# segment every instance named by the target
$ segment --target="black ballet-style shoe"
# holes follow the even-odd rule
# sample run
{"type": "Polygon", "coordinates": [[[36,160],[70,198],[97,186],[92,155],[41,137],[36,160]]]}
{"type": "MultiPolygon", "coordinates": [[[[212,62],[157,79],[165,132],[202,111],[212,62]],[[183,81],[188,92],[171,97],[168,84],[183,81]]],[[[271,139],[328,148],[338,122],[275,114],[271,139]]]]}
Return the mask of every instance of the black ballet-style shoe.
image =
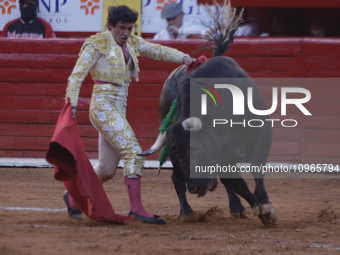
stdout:
{"type": "Polygon", "coordinates": [[[81,217],[82,213],[83,212],[79,209],[72,209],[69,205],[68,195],[68,191],[66,191],[63,196],[63,199],[65,203],[67,206],[68,215],[70,218],[77,219],[81,217]]]}
{"type": "Polygon", "coordinates": [[[129,212],[128,216],[134,218],[134,220],[143,222],[144,223],[158,224],[163,225],[161,224],[166,224],[166,221],[161,218],[157,215],[155,215],[151,218],[143,216],[130,212],[129,212]]]}

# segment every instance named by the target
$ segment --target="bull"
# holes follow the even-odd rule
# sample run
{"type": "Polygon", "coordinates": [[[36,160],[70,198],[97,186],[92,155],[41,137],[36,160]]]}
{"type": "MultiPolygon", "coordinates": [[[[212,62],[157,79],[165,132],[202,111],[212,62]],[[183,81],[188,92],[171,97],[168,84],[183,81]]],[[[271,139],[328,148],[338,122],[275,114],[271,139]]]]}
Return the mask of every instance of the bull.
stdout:
{"type": "MultiPolygon", "coordinates": [[[[266,121],[269,116],[258,116],[246,109],[242,118],[246,122],[252,119],[260,119],[264,122],[263,126],[256,128],[245,127],[242,125],[230,126],[222,126],[212,129],[212,125],[205,125],[215,119],[220,118],[215,111],[211,111],[206,115],[190,107],[193,99],[190,95],[190,90],[194,89],[190,84],[190,79],[197,78],[217,78],[232,79],[234,85],[243,92],[246,98],[248,97],[248,87],[252,88],[253,106],[259,110],[267,109],[263,98],[256,85],[242,68],[231,57],[221,56],[231,45],[240,19],[234,12],[225,19],[231,21],[225,30],[213,30],[214,35],[209,36],[215,43],[214,57],[204,62],[197,68],[188,74],[185,66],[180,66],[172,72],[164,84],[159,103],[160,123],[162,124],[174,100],[177,96],[177,111],[178,119],[164,133],[159,135],[156,142],[151,148],[139,155],[146,156],[154,153],[166,144],[169,156],[173,166],[172,180],[180,202],[180,216],[183,221],[194,212],[188,203],[186,196],[186,190],[201,197],[217,188],[217,178],[190,178],[190,164],[195,165],[192,161],[203,158],[209,163],[213,164],[217,162],[222,165],[236,166],[239,162],[247,162],[254,166],[265,165],[270,151],[272,135],[271,123],[266,121]],[[249,82],[243,82],[245,78],[249,82]]],[[[259,217],[264,224],[274,224],[277,219],[276,213],[269,200],[264,184],[263,173],[253,173],[255,180],[255,190],[253,194],[240,174],[236,172],[231,176],[220,176],[220,180],[228,193],[230,213],[235,218],[246,218],[245,209],[238,195],[244,198],[252,208],[254,215],[259,217]]],[[[227,90],[221,90],[219,93],[224,103],[224,118],[238,120],[233,114],[233,101],[232,94],[227,90]]]]}

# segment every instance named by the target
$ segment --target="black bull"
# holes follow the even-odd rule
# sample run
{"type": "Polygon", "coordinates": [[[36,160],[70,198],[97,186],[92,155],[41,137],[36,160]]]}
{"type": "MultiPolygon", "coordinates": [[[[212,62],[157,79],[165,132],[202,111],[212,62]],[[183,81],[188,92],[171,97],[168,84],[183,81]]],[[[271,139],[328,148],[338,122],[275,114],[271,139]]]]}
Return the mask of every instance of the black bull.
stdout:
{"type": "MultiPolygon", "coordinates": [[[[161,124],[166,116],[174,99],[178,96],[177,106],[178,120],[168,128],[163,137],[159,136],[155,145],[142,155],[149,155],[157,150],[166,142],[169,156],[173,165],[172,179],[181,205],[180,215],[182,220],[194,212],[186,200],[186,187],[190,193],[204,196],[208,190],[213,191],[217,185],[217,178],[198,179],[190,178],[190,159],[203,158],[213,165],[217,162],[225,166],[229,165],[234,166],[240,162],[246,162],[256,166],[265,165],[270,151],[272,134],[270,122],[264,120],[264,124],[261,128],[238,127],[228,128],[225,124],[212,130],[212,125],[206,125],[207,122],[211,123],[212,119],[221,119],[221,116],[214,116],[214,111],[208,111],[208,115],[202,116],[200,112],[190,114],[190,88],[190,78],[251,78],[238,66],[235,61],[228,57],[216,57],[206,61],[188,75],[185,66],[178,67],[169,77],[165,83],[161,94],[159,107],[161,124]],[[196,136],[200,136],[200,143],[189,142],[196,136]]],[[[264,224],[271,224],[275,223],[277,216],[274,209],[269,201],[264,185],[262,174],[255,175],[255,190],[253,194],[239,173],[234,173],[233,178],[220,178],[228,193],[230,211],[233,217],[240,218],[246,218],[243,206],[237,194],[244,198],[253,209],[254,215],[258,216],[264,224]]],[[[256,85],[252,82],[253,92],[253,104],[256,109],[261,110],[267,109],[263,98],[256,85]]],[[[219,94],[224,97],[223,102],[229,105],[230,111],[226,112],[224,119],[233,119],[231,93],[226,90],[219,90],[219,94]]],[[[268,116],[254,116],[245,106],[245,114],[241,117],[246,120],[253,119],[268,119],[268,116]]],[[[241,89],[246,99],[248,83],[237,82],[233,79],[235,85],[241,89]]]]}

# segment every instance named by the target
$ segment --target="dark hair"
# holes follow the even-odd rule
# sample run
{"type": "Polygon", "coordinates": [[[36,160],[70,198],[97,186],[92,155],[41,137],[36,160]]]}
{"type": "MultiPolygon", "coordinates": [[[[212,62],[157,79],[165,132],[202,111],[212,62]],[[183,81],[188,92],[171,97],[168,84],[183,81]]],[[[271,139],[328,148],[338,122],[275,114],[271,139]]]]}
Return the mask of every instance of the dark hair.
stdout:
{"type": "Polygon", "coordinates": [[[122,5],[118,6],[112,6],[108,8],[108,16],[107,20],[114,28],[118,23],[120,21],[123,23],[134,23],[136,22],[138,18],[138,14],[137,11],[130,9],[128,6],[122,5]]]}

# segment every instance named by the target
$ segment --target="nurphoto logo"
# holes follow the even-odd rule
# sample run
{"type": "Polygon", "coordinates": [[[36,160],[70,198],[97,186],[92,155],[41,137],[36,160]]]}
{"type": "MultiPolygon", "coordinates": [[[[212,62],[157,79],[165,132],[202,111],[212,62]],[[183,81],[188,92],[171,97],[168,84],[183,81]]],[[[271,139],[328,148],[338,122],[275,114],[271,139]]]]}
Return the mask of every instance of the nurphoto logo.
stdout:
{"type": "MultiPolygon", "coordinates": [[[[195,82],[203,85],[211,90],[212,92],[205,88],[197,87],[199,89],[205,92],[205,94],[201,94],[201,115],[207,115],[208,108],[207,99],[208,94],[217,107],[217,103],[215,97],[219,100],[221,106],[223,106],[222,99],[216,89],[226,89],[231,93],[232,99],[232,116],[240,116],[245,115],[245,96],[243,91],[237,86],[230,84],[214,84],[214,87],[202,82],[195,82]]],[[[310,116],[312,115],[303,104],[309,102],[311,98],[311,94],[308,89],[297,87],[281,87],[281,116],[287,116],[287,105],[294,105],[306,116],[310,116]],[[302,98],[288,98],[289,93],[301,94],[302,98]]],[[[294,119],[286,119],[282,120],[278,119],[248,119],[240,122],[236,122],[230,119],[213,119],[213,128],[217,125],[224,125],[229,123],[231,126],[236,125],[240,125],[252,127],[261,127],[264,125],[264,121],[270,121],[273,128],[276,121],[280,121],[283,128],[284,127],[295,127],[299,123],[294,119]],[[288,123],[292,123],[289,126],[288,123]]],[[[272,106],[268,109],[256,109],[253,97],[253,87],[247,87],[247,106],[249,111],[253,114],[259,116],[267,116],[274,113],[278,106],[278,87],[272,87],[272,106]]]]}

